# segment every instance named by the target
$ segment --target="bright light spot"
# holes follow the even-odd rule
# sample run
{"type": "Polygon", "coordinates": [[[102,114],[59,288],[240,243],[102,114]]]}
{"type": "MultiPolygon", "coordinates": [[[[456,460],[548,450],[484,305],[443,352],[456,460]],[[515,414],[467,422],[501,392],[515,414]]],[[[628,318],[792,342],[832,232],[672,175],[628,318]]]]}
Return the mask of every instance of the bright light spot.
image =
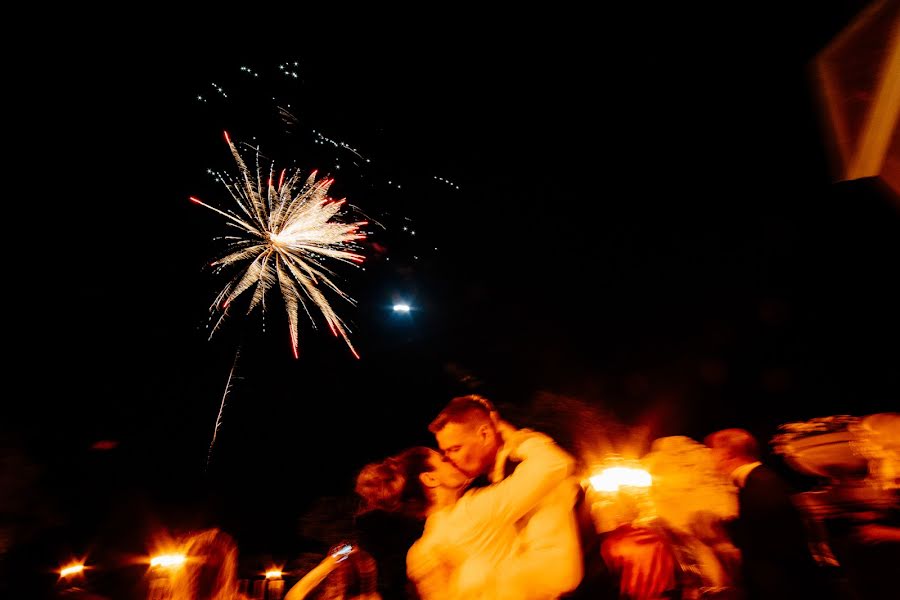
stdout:
{"type": "Polygon", "coordinates": [[[279,569],[273,569],[272,570],[268,570],[265,574],[266,579],[282,579],[283,572],[279,569]]]}
{"type": "Polygon", "coordinates": [[[165,554],[152,557],[150,563],[151,567],[158,567],[171,568],[180,566],[185,562],[186,558],[184,554],[165,554]]]}
{"type": "Polygon", "coordinates": [[[341,562],[345,560],[353,550],[353,547],[349,544],[345,544],[333,551],[332,556],[337,562],[341,562]]]}
{"type": "Polygon", "coordinates": [[[609,492],[614,492],[618,491],[620,487],[649,487],[652,483],[652,479],[650,473],[642,469],[623,467],[614,467],[605,469],[597,475],[590,477],[589,480],[592,486],[596,491],[609,492]]]}
{"type": "Polygon", "coordinates": [[[395,304],[393,307],[394,312],[406,313],[410,312],[411,308],[408,304],[404,304],[400,303],[402,304],[395,304]]]}
{"type": "Polygon", "coordinates": [[[81,573],[85,569],[84,564],[72,564],[66,567],[65,567],[60,570],[60,577],[66,577],[81,573]]]}

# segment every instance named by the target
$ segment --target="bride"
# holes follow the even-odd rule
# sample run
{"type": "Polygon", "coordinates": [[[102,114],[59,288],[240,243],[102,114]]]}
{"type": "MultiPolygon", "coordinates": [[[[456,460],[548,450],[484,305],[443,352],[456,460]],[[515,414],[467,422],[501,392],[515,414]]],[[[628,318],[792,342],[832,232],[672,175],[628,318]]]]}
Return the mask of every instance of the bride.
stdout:
{"type": "Polygon", "coordinates": [[[535,597],[530,580],[541,575],[518,567],[516,522],[537,505],[540,500],[574,472],[574,459],[543,434],[527,430],[517,430],[508,424],[500,423],[500,430],[512,449],[510,457],[520,463],[512,475],[500,482],[483,488],[466,490],[469,479],[435,450],[423,447],[414,447],[378,463],[367,465],[358,475],[356,490],[367,505],[383,510],[423,516],[426,520],[424,532],[407,553],[407,572],[422,600],[526,599],[535,597]]]}

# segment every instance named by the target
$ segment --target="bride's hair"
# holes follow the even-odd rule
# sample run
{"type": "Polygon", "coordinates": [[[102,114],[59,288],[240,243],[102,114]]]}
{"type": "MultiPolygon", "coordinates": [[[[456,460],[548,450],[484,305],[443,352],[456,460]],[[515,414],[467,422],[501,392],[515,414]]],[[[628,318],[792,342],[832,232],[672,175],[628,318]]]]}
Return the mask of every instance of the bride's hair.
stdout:
{"type": "Polygon", "coordinates": [[[366,465],[357,476],[355,491],[362,498],[362,506],[360,512],[379,510],[402,513],[414,517],[423,517],[428,505],[428,499],[423,485],[419,479],[419,474],[433,470],[429,460],[433,451],[425,447],[413,447],[383,461],[366,465]]]}

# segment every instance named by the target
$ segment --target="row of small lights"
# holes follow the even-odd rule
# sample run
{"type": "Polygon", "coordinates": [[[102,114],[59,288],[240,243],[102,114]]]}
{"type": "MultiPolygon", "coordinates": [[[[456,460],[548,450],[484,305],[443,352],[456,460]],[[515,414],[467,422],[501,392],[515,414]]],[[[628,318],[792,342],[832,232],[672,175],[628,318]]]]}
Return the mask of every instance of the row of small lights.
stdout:
{"type": "MultiPolygon", "coordinates": [[[[186,562],[187,558],[184,554],[176,554],[166,554],[154,556],[150,560],[150,567],[160,569],[177,570],[186,562]]],[[[64,579],[73,578],[82,575],[87,567],[83,562],[74,562],[60,569],[59,574],[60,578],[64,579]]],[[[271,568],[265,572],[265,578],[270,580],[277,579],[281,579],[283,575],[283,571],[278,568],[271,568]]]]}
{"type": "MultiPolygon", "coordinates": [[[[652,478],[649,472],[643,469],[627,467],[610,467],[593,476],[588,479],[594,490],[600,492],[618,492],[622,487],[647,488],[652,485],[652,478]]],[[[186,555],[174,553],[158,555],[150,558],[150,568],[173,569],[180,568],[186,561],[186,555]]],[[[72,563],[62,568],[59,572],[60,578],[70,578],[82,574],[86,567],[83,563],[72,563]]],[[[276,568],[265,571],[265,578],[270,580],[283,578],[283,570],[276,568]]],[[[410,307],[405,304],[394,305],[394,310],[398,312],[410,312],[410,307]]]]}

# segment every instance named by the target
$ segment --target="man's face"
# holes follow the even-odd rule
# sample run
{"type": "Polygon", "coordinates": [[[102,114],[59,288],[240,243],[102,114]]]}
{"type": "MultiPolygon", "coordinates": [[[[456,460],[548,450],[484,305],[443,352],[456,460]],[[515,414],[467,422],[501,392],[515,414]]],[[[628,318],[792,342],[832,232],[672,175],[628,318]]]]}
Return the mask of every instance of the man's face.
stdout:
{"type": "Polygon", "coordinates": [[[487,425],[483,425],[456,423],[451,422],[444,426],[440,431],[435,434],[437,443],[444,456],[469,477],[476,477],[486,473],[492,465],[496,452],[496,442],[494,434],[487,425]]]}

